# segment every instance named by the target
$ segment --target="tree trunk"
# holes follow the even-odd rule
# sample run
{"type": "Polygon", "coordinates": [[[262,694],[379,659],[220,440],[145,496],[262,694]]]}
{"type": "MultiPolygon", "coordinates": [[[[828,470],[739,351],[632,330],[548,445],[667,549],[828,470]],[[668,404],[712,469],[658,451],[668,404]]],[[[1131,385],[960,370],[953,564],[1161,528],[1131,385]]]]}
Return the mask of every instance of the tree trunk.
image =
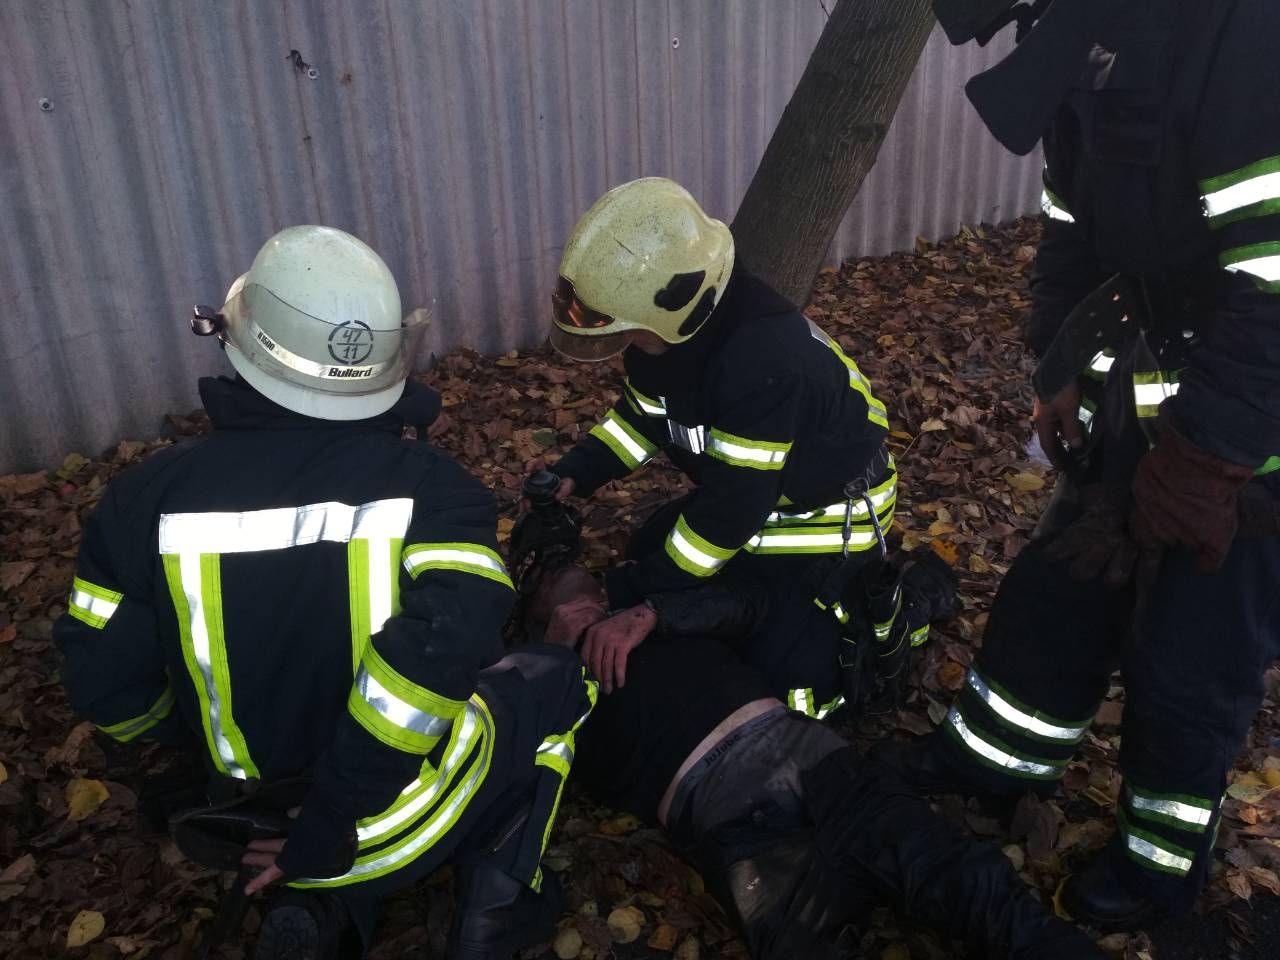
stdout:
{"type": "Polygon", "coordinates": [[[872,166],[908,80],[935,22],[929,0],[839,0],[785,109],[731,226],[741,261],[800,306],[808,302],[815,274],[838,226],[872,166]]]}

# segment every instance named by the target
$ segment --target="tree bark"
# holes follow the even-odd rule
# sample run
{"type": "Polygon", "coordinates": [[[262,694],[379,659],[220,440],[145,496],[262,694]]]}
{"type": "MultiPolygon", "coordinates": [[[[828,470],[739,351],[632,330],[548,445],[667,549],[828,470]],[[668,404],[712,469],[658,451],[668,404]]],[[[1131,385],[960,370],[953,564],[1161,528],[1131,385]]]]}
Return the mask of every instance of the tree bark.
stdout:
{"type": "Polygon", "coordinates": [[[807,303],[817,271],[834,234],[874,162],[905,87],[935,22],[929,0],[839,0],[785,109],[731,226],[740,260],[799,305],[807,303]]]}

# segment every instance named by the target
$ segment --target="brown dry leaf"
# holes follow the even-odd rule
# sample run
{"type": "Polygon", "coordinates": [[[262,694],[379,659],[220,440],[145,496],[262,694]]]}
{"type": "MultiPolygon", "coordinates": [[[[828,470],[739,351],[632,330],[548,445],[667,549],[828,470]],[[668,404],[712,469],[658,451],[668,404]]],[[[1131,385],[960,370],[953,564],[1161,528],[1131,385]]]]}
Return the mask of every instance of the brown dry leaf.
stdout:
{"type": "Polygon", "coordinates": [[[939,679],[944,688],[951,691],[958,691],[963,685],[966,673],[965,667],[954,661],[948,660],[939,671],[939,679]]]}
{"type": "Polygon", "coordinates": [[[698,939],[694,936],[690,935],[683,940],[673,955],[676,960],[699,960],[700,956],[700,945],[698,939]]]}
{"type": "Polygon", "coordinates": [[[1280,878],[1272,870],[1259,866],[1248,868],[1247,875],[1252,884],[1265,889],[1273,895],[1280,896],[1280,878]]]}
{"type": "Polygon", "coordinates": [[[1242,873],[1236,870],[1231,870],[1226,874],[1225,883],[1228,890],[1238,898],[1248,901],[1252,895],[1252,887],[1248,878],[1242,873]]]}
{"type": "Polygon", "coordinates": [[[650,936],[647,941],[647,946],[652,949],[665,952],[670,951],[675,947],[679,934],[676,928],[666,923],[661,923],[650,936]]]}
{"type": "Polygon", "coordinates": [[[7,769],[2,761],[0,761],[0,784],[2,784],[8,780],[8,773],[7,769]]]}
{"type": "Polygon", "coordinates": [[[85,820],[107,800],[110,794],[106,786],[99,780],[80,778],[74,778],[65,787],[65,797],[68,809],[67,819],[78,822],[85,820]]]}
{"type": "Polygon", "coordinates": [[[947,430],[946,424],[941,420],[937,419],[927,419],[921,424],[919,429],[921,434],[934,432],[947,430]]]}
{"type": "Polygon", "coordinates": [[[639,937],[645,921],[645,917],[641,909],[631,906],[614,909],[609,915],[606,922],[614,942],[621,943],[632,943],[639,937]]]}
{"type": "Polygon", "coordinates": [[[81,910],[73,919],[68,930],[66,938],[66,947],[71,948],[79,947],[91,942],[101,935],[105,929],[105,918],[101,912],[89,910],[81,910]]]}

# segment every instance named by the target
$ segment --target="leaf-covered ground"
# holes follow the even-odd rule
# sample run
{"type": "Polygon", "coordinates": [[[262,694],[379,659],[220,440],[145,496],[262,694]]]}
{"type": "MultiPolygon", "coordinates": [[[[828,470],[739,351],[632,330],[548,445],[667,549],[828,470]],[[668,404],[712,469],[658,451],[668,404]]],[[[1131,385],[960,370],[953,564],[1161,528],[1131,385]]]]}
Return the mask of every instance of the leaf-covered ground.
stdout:
{"type": "MultiPolygon", "coordinates": [[[[58,471],[0,478],[0,957],[184,958],[211,915],[224,879],[189,866],[137,809],[144,778],[182,762],[156,747],[117,747],[77,721],[62,696],[50,624],[64,609],[81,523],[112,474],[172,441],[127,442],[96,460],[71,453],[58,471]]],[[[1037,227],[1027,220],[1002,228],[968,231],[934,249],[921,242],[917,253],[848,263],[822,275],[809,312],[856,358],[889,408],[903,488],[893,536],[904,550],[934,550],[956,568],[965,608],[924,650],[906,710],[865,719],[845,732],[860,744],[885,736],[927,733],[939,720],[981,638],[993,589],[1027,536],[1047,494],[1045,470],[1026,456],[1029,362],[1021,348],[1018,321],[1024,310],[1037,227]]],[[[743,948],[697,876],[673,856],[658,830],[597,806],[578,790],[570,790],[548,855],[564,880],[567,912],[554,942],[530,955],[591,958],[744,956],[743,948]]],[[[456,456],[499,493],[504,536],[514,519],[519,481],[533,460],[558,456],[595,422],[614,399],[618,375],[611,365],[571,366],[545,351],[490,360],[463,351],[444,357],[424,379],[442,391],[446,411],[432,430],[433,440],[456,456]]],[[[1197,916],[1134,937],[1114,936],[1102,942],[1113,955],[1160,959],[1268,956],[1280,932],[1280,667],[1267,673],[1267,699],[1233,774],[1219,845],[1223,854],[1197,916]]],[[[1009,826],[955,800],[941,802],[942,812],[1002,846],[1029,885],[1045,892],[1104,843],[1111,829],[1123,690],[1116,685],[1054,801],[1023,800],[1009,826]]],[[[620,554],[629,525],[672,495],[681,478],[669,468],[654,465],[624,484],[602,490],[587,508],[587,556],[597,566],[620,554]]],[[[377,958],[439,956],[449,914],[447,869],[390,904],[377,958]]],[[[956,956],[934,937],[882,912],[866,936],[868,955],[894,960],[956,956]]],[[[174,437],[202,431],[203,417],[169,417],[174,437]]]]}

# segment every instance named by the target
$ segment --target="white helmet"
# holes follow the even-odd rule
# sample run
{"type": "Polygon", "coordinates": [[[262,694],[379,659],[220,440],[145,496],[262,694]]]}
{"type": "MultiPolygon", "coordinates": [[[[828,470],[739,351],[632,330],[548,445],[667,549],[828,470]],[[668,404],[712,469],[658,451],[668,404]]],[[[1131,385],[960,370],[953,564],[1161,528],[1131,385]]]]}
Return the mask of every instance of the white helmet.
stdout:
{"type": "Polygon", "coordinates": [[[306,225],[289,227],[273,236],[259,251],[250,268],[233,283],[218,314],[199,307],[193,326],[197,333],[219,333],[231,364],[251,386],[278,404],[303,415],[332,420],[361,420],[386,412],[400,399],[418,341],[426,327],[428,311],[418,310],[402,319],[400,298],[394,278],[383,260],[369,246],[346,232],[322,226],[306,225]]]}
{"type": "Polygon", "coordinates": [[[553,346],[571,359],[602,360],[626,348],[626,331],[645,330],[672,344],[691,338],[721,299],[734,263],[734,241],[727,225],[708,216],[683,186],[664,178],[642,178],[615,187],[598,200],[578,222],[565,247],[560,266],[557,290],[553,295],[554,321],[550,337],[553,346]]]}

